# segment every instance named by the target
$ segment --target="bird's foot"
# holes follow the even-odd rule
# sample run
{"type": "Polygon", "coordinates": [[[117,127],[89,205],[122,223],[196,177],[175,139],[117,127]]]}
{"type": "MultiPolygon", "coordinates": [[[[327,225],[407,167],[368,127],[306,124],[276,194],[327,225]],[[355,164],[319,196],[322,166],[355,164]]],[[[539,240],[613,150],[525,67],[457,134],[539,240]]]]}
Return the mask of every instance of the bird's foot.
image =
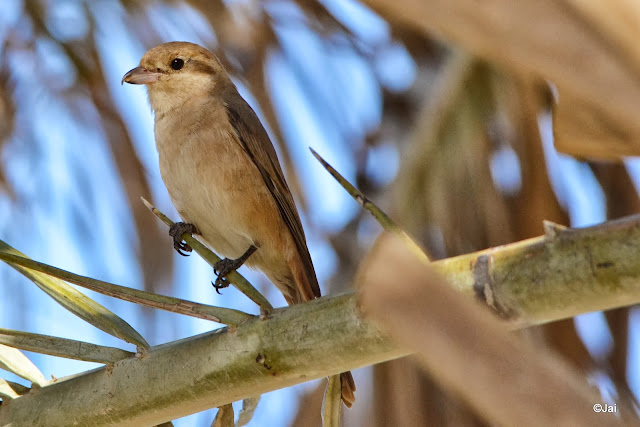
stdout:
{"type": "Polygon", "coordinates": [[[187,243],[183,241],[182,236],[185,233],[192,234],[198,234],[198,230],[193,224],[181,222],[176,222],[171,226],[169,230],[169,234],[173,237],[173,247],[180,255],[184,256],[188,256],[192,249],[187,243]]]}
{"type": "Polygon", "coordinates": [[[214,264],[214,273],[217,275],[217,279],[212,284],[218,294],[220,294],[220,290],[229,286],[229,283],[226,277],[229,274],[235,271],[257,250],[256,246],[251,245],[243,255],[238,258],[234,259],[225,258],[214,264]]]}

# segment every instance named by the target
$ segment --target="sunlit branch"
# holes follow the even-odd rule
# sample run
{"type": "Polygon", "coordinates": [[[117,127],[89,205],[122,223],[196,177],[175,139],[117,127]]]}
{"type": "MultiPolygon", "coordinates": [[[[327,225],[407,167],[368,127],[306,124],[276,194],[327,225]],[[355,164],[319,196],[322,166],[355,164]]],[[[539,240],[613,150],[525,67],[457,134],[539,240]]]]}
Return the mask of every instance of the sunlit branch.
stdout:
{"type": "MultiPolygon", "coordinates": [[[[104,414],[109,413],[109,422],[152,425],[291,385],[404,356],[409,351],[396,345],[360,314],[356,294],[331,297],[276,310],[266,319],[255,317],[238,326],[235,331],[221,330],[152,348],[141,358],[130,358],[115,363],[112,369],[99,369],[45,386],[40,390],[15,399],[0,411],[0,425],[13,421],[16,425],[38,422],[34,414],[47,414],[47,424],[52,426],[68,424],[67,412],[77,414],[77,423],[91,425],[104,420],[104,414]],[[37,411],[34,408],[59,408],[63,404],[67,411],[37,411]],[[162,387],[150,379],[162,378],[162,387]]],[[[583,229],[565,229],[547,226],[548,235],[430,264],[451,286],[484,303],[510,321],[509,326],[515,328],[573,317],[582,313],[640,303],[640,215],[583,229]]]]}

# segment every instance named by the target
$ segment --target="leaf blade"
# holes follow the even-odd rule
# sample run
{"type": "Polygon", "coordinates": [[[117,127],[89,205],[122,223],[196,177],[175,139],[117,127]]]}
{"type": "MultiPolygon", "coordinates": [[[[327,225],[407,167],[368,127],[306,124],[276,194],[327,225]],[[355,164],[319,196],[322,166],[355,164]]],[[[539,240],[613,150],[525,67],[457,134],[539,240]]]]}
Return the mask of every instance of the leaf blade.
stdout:
{"type": "Polygon", "coordinates": [[[37,385],[42,386],[47,382],[44,376],[36,366],[20,351],[14,348],[0,344],[0,368],[8,371],[37,385]]]}
{"type": "Polygon", "coordinates": [[[85,342],[46,335],[31,333],[0,328],[0,344],[19,349],[71,359],[107,364],[114,363],[120,360],[134,356],[136,354],[118,348],[103,346],[85,342]]]}
{"type": "MultiPolygon", "coordinates": [[[[61,280],[14,264],[9,263],[10,266],[28,278],[64,308],[96,327],[109,334],[140,347],[148,348],[149,344],[135,329],[117,315],[61,280]]],[[[29,259],[26,255],[0,240],[0,254],[14,255],[29,259]]]]}

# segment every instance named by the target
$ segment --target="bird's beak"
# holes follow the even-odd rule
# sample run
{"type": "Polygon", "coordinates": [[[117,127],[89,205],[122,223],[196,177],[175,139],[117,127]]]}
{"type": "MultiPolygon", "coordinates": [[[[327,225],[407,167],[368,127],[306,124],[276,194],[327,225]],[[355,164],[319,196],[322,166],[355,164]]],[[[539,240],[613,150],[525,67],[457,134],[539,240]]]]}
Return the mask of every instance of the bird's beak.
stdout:
{"type": "Polygon", "coordinates": [[[163,73],[158,72],[154,72],[150,71],[145,68],[141,67],[136,67],[125,74],[121,81],[121,85],[125,82],[132,84],[148,84],[157,82],[162,74],[163,73]]]}

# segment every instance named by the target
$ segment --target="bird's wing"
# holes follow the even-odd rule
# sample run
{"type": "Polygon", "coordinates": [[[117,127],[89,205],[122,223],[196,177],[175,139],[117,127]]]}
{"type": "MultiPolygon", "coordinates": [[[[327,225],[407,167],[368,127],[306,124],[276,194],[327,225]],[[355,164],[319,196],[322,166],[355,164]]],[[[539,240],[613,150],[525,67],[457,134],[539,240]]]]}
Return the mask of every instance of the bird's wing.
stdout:
{"type": "Polygon", "coordinates": [[[306,280],[298,285],[311,288],[299,290],[305,295],[304,299],[310,299],[321,295],[315,272],[307,246],[304,231],[292,195],[285,180],[284,175],[277,159],[277,155],[268,135],[254,111],[238,93],[234,92],[225,96],[225,103],[228,118],[236,133],[241,144],[259,171],[266,185],[273,197],[281,215],[293,238],[302,262],[306,280]]]}

